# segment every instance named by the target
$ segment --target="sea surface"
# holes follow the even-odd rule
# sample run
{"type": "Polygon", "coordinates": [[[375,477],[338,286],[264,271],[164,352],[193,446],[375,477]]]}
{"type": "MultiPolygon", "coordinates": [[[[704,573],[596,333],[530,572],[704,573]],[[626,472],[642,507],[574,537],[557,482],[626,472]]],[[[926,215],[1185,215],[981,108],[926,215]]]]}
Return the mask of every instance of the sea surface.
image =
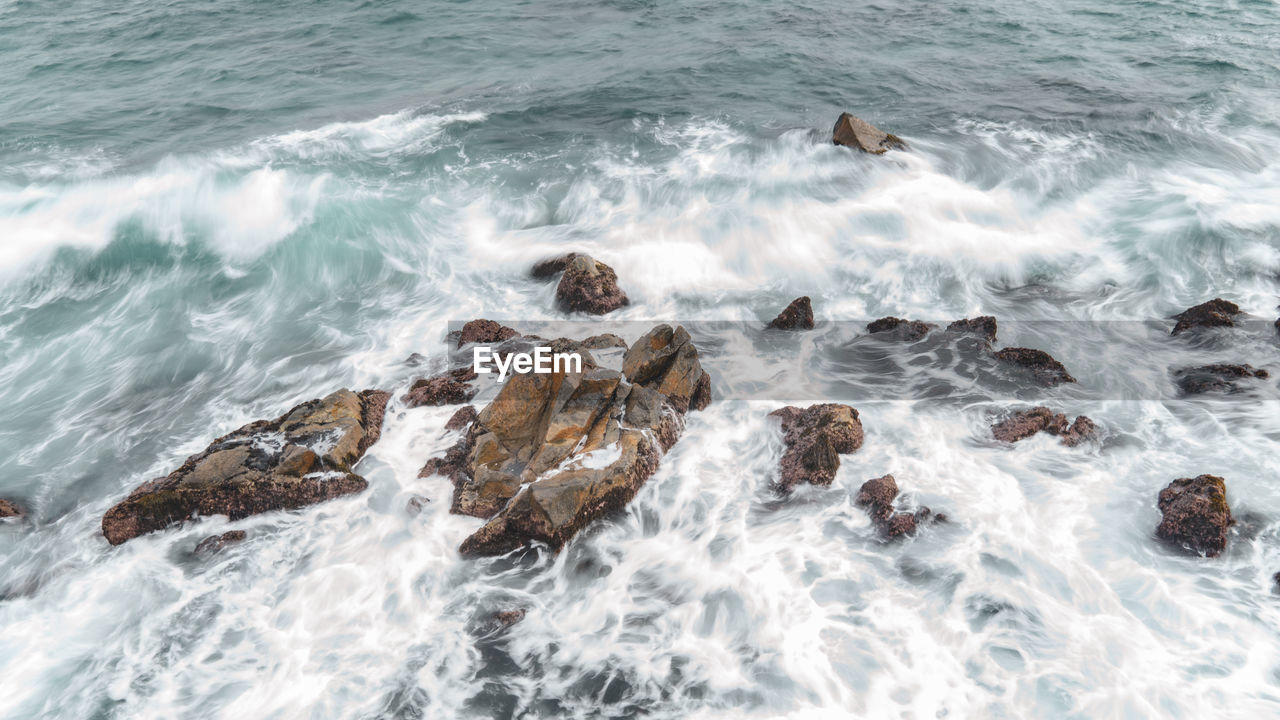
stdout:
{"type": "Polygon", "coordinates": [[[1276,308],[1280,292],[1280,5],[1270,0],[1063,0],[415,2],[0,0],[0,493],[28,509],[27,519],[0,524],[0,718],[92,718],[1259,718],[1280,716],[1280,502],[1276,308]],[[455,548],[481,521],[448,513],[449,481],[416,472],[457,438],[442,427],[452,408],[390,408],[383,436],[358,467],[371,486],[358,496],[235,522],[211,516],[111,548],[99,532],[102,513],[140,483],[167,473],[218,435],[341,387],[403,390],[426,370],[404,362],[414,352],[443,368],[447,325],[481,316],[516,327],[545,320],[634,339],[657,322],[685,323],[699,345],[716,394],[625,512],[596,524],[562,551],[519,561],[461,559],[455,548]],[[1044,348],[1081,382],[1035,393],[988,377],[944,348],[866,339],[865,321],[888,314],[938,323],[985,313],[1000,319],[1000,344],[1044,348]],[[783,444],[770,409],[827,400],[857,406],[868,436],[828,488],[806,487],[783,499],[771,490],[783,444]],[[1238,523],[1222,557],[1205,559],[1156,542],[1156,493],[1172,479],[1204,473],[1223,475],[1238,523]],[[568,317],[554,308],[554,286],[527,276],[533,261],[575,249],[614,266],[632,305],[604,318],[568,317]],[[901,543],[882,543],[853,498],[862,481],[884,474],[950,520],[901,543]],[[1074,449],[1043,435],[1006,447],[990,439],[992,417],[1033,402],[1095,419],[1102,438],[1074,449]],[[1214,360],[1252,363],[1274,374],[1235,395],[1178,396],[1168,369],[1214,360]],[[1169,337],[1170,315],[1216,296],[1236,302],[1257,322],[1199,340],[1169,337]],[[876,158],[830,144],[831,124],[846,109],[907,140],[912,149],[876,158]],[[759,328],[797,295],[812,296],[819,328],[783,338],[759,328]],[[191,555],[198,540],[237,527],[249,538],[210,558],[191,555]],[[508,630],[485,625],[490,612],[521,608],[527,616],[508,630]],[[420,515],[405,510],[412,495],[431,498],[420,515]]]}

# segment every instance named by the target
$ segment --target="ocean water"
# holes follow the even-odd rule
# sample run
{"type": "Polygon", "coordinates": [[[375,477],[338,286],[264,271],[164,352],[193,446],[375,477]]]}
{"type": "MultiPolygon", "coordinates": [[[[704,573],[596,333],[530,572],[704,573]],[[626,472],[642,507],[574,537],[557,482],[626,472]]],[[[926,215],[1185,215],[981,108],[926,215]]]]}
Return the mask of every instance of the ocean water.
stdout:
{"type": "Polygon", "coordinates": [[[793,2],[348,2],[0,0],[0,495],[28,508],[26,520],[0,524],[0,718],[936,718],[1251,718],[1280,716],[1280,491],[1280,393],[1273,378],[1240,395],[1179,398],[1167,369],[1223,359],[1276,370],[1280,238],[1280,6],[1270,1],[793,2]],[[442,366],[448,323],[479,317],[637,336],[656,322],[684,322],[702,349],[717,393],[626,511],[583,532],[563,553],[517,561],[460,559],[455,548],[481,521],[448,514],[448,482],[416,471],[456,439],[442,428],[451,408],[390,409],[382,438],[358,467],[371,484],[363,495],[232,523],[214,516],[110,548],[100,533],[101,514],[142,481],[167,473],[218,435],[339,387],[403,389],[423,371],[403,362],[414,351],[442,366]],[[1000,318],[1002,344],[1042,347],[1064,362],[1081,383],[1036,394],[984,378],[945,348],[886,344],[862,337],[862,323],[889,314],[938,322],[985,313],[1000,318]],[[867,429],[864,449],[844,459],[834,485],[779,498],[769,489],[782,448],[770,409],[831,399],[855,404],[867,429]],[[1239,524],[1221,558],[1188,556],[1155,542],[1156,494],[1172,478],[1222,474],[1239,524]],[[566,250],[587,251],[614,267],[633,304],[605,318],[570,318],[553,309],[553,286],[526,277],[531,262],[566,250]],[[863,480],[892,472],[909,497],[952,518],[903,543],[882,544],[852,499],[863,480]],[[1044,435],[1004,448],[988,439],[992,416],[1029,401],[1092,417],[1104,428],[1101,443],[1069,450],[1044,435]],[[1218,295],[1236,302],[1258,322],[1199,342],[1168,338],[1169,315],[1218,295]],[[873,158],[830,145],[830,125],[845,109],[907,139],[912,151],[873,158]],[[801,336],[767,337],[758,327],[800,294],[812,296],[820,327],[801,336]],[[192,558],[195,542],[234,526],[250,538],[211,558],[192,558]],[[485,626],[489,612],[523,607],[526,619],[502,632],[485,626]],[[404,509],[413,494],[432,499],[418,516],[404,509]]]}

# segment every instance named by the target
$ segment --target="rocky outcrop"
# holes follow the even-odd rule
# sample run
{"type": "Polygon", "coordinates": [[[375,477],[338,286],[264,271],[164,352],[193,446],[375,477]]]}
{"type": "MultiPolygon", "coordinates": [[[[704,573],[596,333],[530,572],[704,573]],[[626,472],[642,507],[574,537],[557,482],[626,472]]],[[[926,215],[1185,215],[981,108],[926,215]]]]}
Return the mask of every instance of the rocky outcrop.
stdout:
{"type": "Polygon", "coordinates": [[[579,312],[598,315],[607,313],[629,304],[628,296],[618,287],[616,274],[612,268],[586,255],[575,255],[565,266],[556,290],[556,300],[561,309],[570,312],[579,312]]]}
{"type": "Polygon", "coordinates": [[[1271,377],[1266,369],[1256,369],[1247,364],[1240,365],[1230,364],[1214,364],[1199,367],[1179,369],[1173,372],[1174,381],[1183,394],[1197,394],[1209,392],[1233,393],[1242,389],[1237,381],[1252,379],[1265,379],[1271,377]]]}
{"type": "Polygon", "coordinates": [[[788,330],[811,329],[815,327],[814,317],[810,297],[802,296],[792,301],[780,314],[767,324],[766,328],[788,330]]]}
{"type": "Polygon", "coordinates": [[[920,524],[932,518],[939,520],[945,519],[943,515],[934,516],[929,508],[921,507],[913,512],[901,512],[894,509],[894,501],[900,492],[893,474],[887,475],[869,480],[862,485],[855,499],[855,505],[866,509],[874,527],[882,538],[889,539],[914,534],[920,524]]]}
{"type": "Polygon", "coordinates": [[[497,343],[521,335],[515,329],[501,325],[495,321],[484,319],[475,319],[464,324],[457,334],[456,348],[460,348],[470,343],[497,343]]]}
{"type": "Polygon", "coordinates": [[[1064,383],[1075,383],[1076,379],[1070,375],[1062,364],[1047,353],[1037,349],[1014,347],[1008,347],[995,352],[995,356],[999,361],[1029,370],[1037,382],[1046,386],[1054,386],[1064,383]]]}
{"type": "Polygon", "coordinates": [[[353,472],[353,466],[379,437],[389,394],[373,389],[358,393],[343,389],[324,398],[303,403],[277,419],[257,421],[215,440],[207,449],[191,457],[170,475],[143,484],[105,514],[102,521],[103,534],[113,546],[199,515],[225,515],[233,520],[268,511],[295,508],[366,489],[366,480],[353,472]]]}
{"type": "MultiPolygon", "coordinates": [[[[506,381],[492,402],[470,421],[458,443],[441,458],[430,460],[420,474],[446,474],[455,485],[451,512],[484,518],[489,522],[464,541],[459,550],[466,555],[496,555],[541,542],[558,551],[576,533],[596,519],[626,505],[658,465],[661,456],[679,437],[687,410],[704,408],[710,400],[710,379],[701,366],[698,353],[684,328],[658,325],[625,352],[622,372],[599,367],[588,352],[583,355],[583,371],[516,374],[506,381]]],[[[563,339],[551,342],[552,347],[581,347],[585,344],[563,339]]],[[[597,343],[611,348],[613,342],[607,338],[597,343]]]]}
{"type": "Polygon", "coordinates": [[[14,503],[8,500],[0,498],[0,519],[9,518],[21,518],[24,514],[20,508],[14,503]]]}
{"type": "Polygon", "coordinates": [[[1210,557],[1217,557],[1226,547],[1229,527],[1235,522],[1227,502],[1224,478],[1205,474],[1194,478],[1176,479],[1159,493],[1158,506],[1162,514],[1162,520],[1156,529],[1157,536],[1170,543],[1210,557]]]}
{"type": "Polygon", "coordinates": [[[1235,320],[1241,313],[1239,307],[1234,303],[1218,298],[1209,301],[1190,308],[1174,316],[1176,323],[1170,335],[1178,335],[1191,329],[1211,327],[1230,327],[1236,325],[1235,320]]]}
{"type": "Polygon", "coordinates": [[[471,367],[462,367],[428,378],[419,379],[412,384],[409,391],[402,397],[402,401],[408,409],[423,406],[439,406],[465,403],[471,399],[477,391],[469,382],[478,377],[471,367]]]}
{"type": "Polygon", "coordinates": [[[946,328],[947,332],[971,334],[984,338],[988,343],[994,343],[997,338],[997,322],[994,316],[980,316],[978,317],[958,320],[951,323],[946,328]]]}
{"type": "Polygon", "coordinates": [[[863,430],[857,410],[845,404],[825,403],[813,405],[805,409],[789,406],[771,412],[770,416],[780,418],[786,448],[780,462],[780,475],[776,487],[783,492],[789,491],[799,484],[831,485],[840,464],[839,455],[856,452],[863,444],[863,430]]]}
{"type": "Polygon", "coordinates": [[[896,136],[882,131],[863,120],[846,112],[839,116],[833,130],[833,141],[834,145],[853,147],[868,153],[882,154],[889,150],[906,150],[907,144],[896,136]]]}
{"type": "Polygon", "coordinates": [[[1095,436],[1097,428],[1094,422],[1086,416],[1078,416],[1074,422],[1070,422],[1065,414],[1052,412],[1048,407],[1039,406],[1026,410],[1016,412],[1004,420],[992,426],[992,432],[995,439],[1012,444],[1042,431],[1058,437],[1063,445],[1073,447],[1095,436]]]}
{"type": "Polygon", "coordinates": [[[932,327],[924,322],[907,320],[890,316],[871,321],[866,327],[867,333],[890,337],[893,339],[911,341],[919,340],[927,335],[932,327]]]}
{"type": "Polygon", "coordinates": [[[247,533],[242,530],[233,530],[219,535],[209,536],[198,543],[193,550],[193,554],[200,556],[215,554],[221,551],[228,546],[234,544],[238,543],[246,539],[247,533]]]}

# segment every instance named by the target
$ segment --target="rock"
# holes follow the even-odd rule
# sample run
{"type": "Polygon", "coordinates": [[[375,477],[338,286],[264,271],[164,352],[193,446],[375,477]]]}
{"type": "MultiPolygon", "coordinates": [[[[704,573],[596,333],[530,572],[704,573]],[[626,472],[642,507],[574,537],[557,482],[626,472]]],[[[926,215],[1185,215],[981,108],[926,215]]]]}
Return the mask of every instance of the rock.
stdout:
{"type": "Polygon", "coordinates": [[[1064,414],[1052,412],[1048,407],[1039,406],[1030,409],[1016,412],[1006,419],[992,426],[992,432],[995,439],[1003,442],[1014,443],[1042,431],[1058,436],[1063,444],[1069,447],[1076,446],[1096,433],[1096,426],[1089,417],[1081,415],[1072,424],[1064,414]]]}
{"type": "Polygon", "coordinates": [[[526,610],[522,608],[517,609],[494,612],[491,617],[494,622],[503,627],[509,627],[523,620],[526,615],[526,610]]]}
{"type": "Polygon", "coordinates": [[[14,503],[8,500],[0,498],[0,519],[9,518],[21,518],[24,514],[20,508],[14,503]]]}
{"type": "Polygon", "coordinates": [[[1038,383],[1048,386],[1055,386],[1062,383],[1075,383],[1076,379],[1069,374],[1063,365],[1047,353],[1037,349],[1012,347],[999,350],[995,353],[995,357],[1002,362],[1031,370],[1038,383]]]}
{"type": "MultiPolygon", "coordinates": [[[[899,493],[895,478],[891,474],[869,480],[862,485],[855,499],[855,506],[866,508],[874,526],[883,539],[892,539],[905,535],[914,534],[920,524],[932,516],[931,510],[926,507],[921,507],[913,513],[894,511],[893,502],[899,493]]],[[[939,515],[935,517],[940,521],[946,516],[939,515]]]]}
{"type": "Polygon", "coordinates": [[[928,324],[918,321],[910,321],[890,316],[871,321],[866,327],[867,332],[871,334],[892,334],[897,339],[911,341],[919,340],[928,334],[931,328],[928,324]]]}
{"type": "Polygon", "coordinates": [[[482,410],[461,441],[442,458],[428,463],[423,473],[438,472],[451,476],[455,487],[451,512],[484,518],[489,522],[465,540],[459,550],[465,555],[496,555],[541,542],[557,552],[573,535],[599,517],[624,507],[657,467],[662,453],[673,445],[683,428],[685,411],[705,405],[709,395],[709,382],[686,330],[660,324],[626,350],[623,373],[584,362],[583,371],[517,374],[508,379],[490,404],[482,410]]]}
{"type": "Polygon", "coordinates": [[[379,437],[389,393],[373,390],[357,393],[343,389],[324,398],[300,404],[278,419],[257,421],[215,440],[207,449],[191,457],[170,475],[144,483],[104,515],[102,522],[104,536],[113,545],[200,515],[227,515],[232,521],[267,511],[296,508],[366,489],[367,482],[351,469],[379,437]]]}
{"type": "Polygon", "coordinates": [[[794,299],[777,317],[768,323],[767,328],[788,330],[803,329],[813,329],[815,325],[811,301],[807,295],[794,299]]]}
{"type": "Polygon", "coordinates": [[[598,335],[591,336],[578,343],[578,347],[583,350],[605,350],[618,348],[625,349],[629,346],[624,339],[614,334],[606,333],[598,335]]]}
{"type": "Polygon", "coordinates": [[[415,517],[421,514],[426,509],[426,504],[430,502],[430,499],[421,495],[412,495],[406,503],[406,511],[410,517],[415,517]]]}
{"type": "Polygon", "coordinates": [[[891,149],[903,151],[907,148],[906,143],[896,136],[882,131],[857,117],[845,112],[840,115],[833,129],[833,141],[835,145],[854,147],[868,153],[881,154],[891,149]]]}
{"type": "Polygon", "coordinates": [[[1183,478],[1175,480],[1159,493],[1158,505],[1163,517],[1156,530],[1157,536],[1166,541],[1210,557],[1217,557],[1226,548],[1228,528],[1234,523],[1226,498],[1225,481],[1220,477],[1209,475],[1201,475],[1194,478],[1183,478]]]}
{"type": "Polygon", "coordinates": [[[477,412],[474,406],[468,405],[461,408],[454,413],[445,424],[444,429],[456,431],[464,429],[476,420],[478,416],[477,412]]]}
{"type": "Polygon", "coordinates": [[[200,556],[212,554],[219,552],[229,545],[238,543],[246,539],[247,535],[245,531],[241,530],[232,530],[219,535],[211,536],[207,537],[198,543],[193,550],[193,554],[200,556]]]}
{"type": "Polygon", "coordinates": [[[592,314],[604,314],[630,304],[626,294],[618,288],[616,274],[612,268],[585,255],[576,255],[565,267],[556,291],[556,298],[561,309],[570,312],[582,312],[592,314]]]}
{"type": "Polygon", "coordinates": [[[1177,321],[1170,335],[1177,335],[1194,328],[1215,327],[1230,327],[1235,325],[1235,318],[1242,313],[1236,304],[1218,298],[1209,301],[1190,308],[1173,317],[1177,321]]]}
{"type": "Polygon", "coordinates": [[[470,343],[497,343],[520,335],[517,331],[509,327],[504,326],[494,321],[485,319],[477,319],[465,323],[457,337],[456,347],[460,348],[470,343]]]}
{"type": "Polygon", "coordinates": [[[1230,393],[1241,389],[1236,381],[1251,378],[1264,379],[1269,378],[1269,372],[1264,369],[1256,369],[1247,364],[1240,365],[1228,364],[1213,364],[1199,367],[1178,369],[1173,373],[1175,382],[1183,394],[1197,394],[1214,391],[1230,393]]]}
{"type": "Polygon", "coordinates": [[[803,482],[818,485],[831,485],[840,463],[838,455],[852,453],[861,447],[863,440],[863,429],[856,409],[844,404],[827,403],[813,405],[805,409],[789,406],[771,412],[770,417],[780,417],[786,449],[780,461],[780,477],[777,486],[780,491],[786,492],[803,482]]]}
{"type": "Polygon", "coordinates": [[[974,318],[957,320],[949,324],[946,329],[949,332],[972,334],[985,338],[990,343],[995,343],[997,336],[997,322],[994,316],[980,316],[974,318]]]}
{"type": "Polygon", "coordinates": [[[436,376],[415,381],[408,392],[402,397],[402,401],[408,409],[423,406],[436,406],[465,403],[478,391],[468,383],[478,377],[471,367],[461,367],[436,376]]]}
{"type": "Polygon", "coordinates": [[[540,261],[533,266],[530,272],[531,276],[535,278],[548,278],[562,273],[565,269],[579,254],[571,252],[564,255],[547,259],[540,261]]]}

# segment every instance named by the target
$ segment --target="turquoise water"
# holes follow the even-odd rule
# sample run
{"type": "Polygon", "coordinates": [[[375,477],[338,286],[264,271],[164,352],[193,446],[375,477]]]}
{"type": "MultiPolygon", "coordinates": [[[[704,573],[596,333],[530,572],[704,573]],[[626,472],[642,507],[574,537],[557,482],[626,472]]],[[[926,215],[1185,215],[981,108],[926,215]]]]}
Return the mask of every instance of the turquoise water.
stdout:
{"type": "Polygon", "coordinates": [[[0,2],[0,492],[29,509],[28,520],[0,527],[0,716],[17,718],[250,717],[1263,717],[1278,714],[1280,610],[1269,579],[1280,567],[1280,493],[1272,466],[1280,425],[1274,382],[1248,399],[1177,400],[1163,368],[1221,354],[1265,368],[1274,361],[1280,244],[1280,13],[1275,2],[537,3],[75,2],[0,2]],[[214,560],[192,560],[189,547],[229,523],[214,517],[110,549],[98,531],[102,513],[142,481],[166,473],[219,434],[340,386],[404,388],[416,374],[402,361],[416,351],[441,364],[446,322],[485,316],[510,321],[560,320],[550,287],[525,276],[531,262],[565,249],[586,250],[615,267],[633,305],[611,317],[641,331],[654,321],[765,321],[796,295],[811,295],[820,321],[851,321],[793,347],[759,348],[727,324],[703,341],[722,401],[699,417],[630,510],[560,555],[523,569],[459,559],[453,549],[478,521],[447,514],[447,481],[415,476],[425,459],[449,446],[444,411],[398,409],[361,468],[372,487],[359,497],[241,522],[251,539],[214,560]],[[1103,447],[1074,452],[1037,439],[1003,450],[981,439],[1000,399],[965,390],[943,403],[866,402],[867,447],[845,462],[834,486],[780,506],[766,489],[781,443],[763,416],[780,403],[751,391],[773,381],[798,401],[826,400],[870,380],[827,354],[860,321],[889,314],[936,320],[994,313],[1004,342],[1048,348],[1090,387],[1051,396],[1068,413],[1086,412],[1108,430],[1103,447]],[[1218,560],[1181,557],[1153,543],[1155,493],[1171,479],[1207,471],[1226,477],[1233,507],[1257,517],[1218,560]],[[1265,322],[1225,348],[1170,346],[1163,325],[1136,331],[1122,349],[1079,329],[1111,321],[1154,321],[1218,295],[1265,322]],[[849,493],[887,471],[920,499],[958,519],[952,527],[891,548],[878,544],[849,493]],[[845,109],[907,139],[913,151],[874,159],[829,145],[830,124],[845,109]],[[475,617],[512,604],[528,608],[527,619],[500,638],[477,635],[475,617]],[[1142,379],[1116,375],[1157,358],[1160,372],[1142,379]],[[788,385],[788,368],[814,365],[824,374],[788,385]],[[420,517],[403,512],[412,493],[435,499],[420,517]]]}

